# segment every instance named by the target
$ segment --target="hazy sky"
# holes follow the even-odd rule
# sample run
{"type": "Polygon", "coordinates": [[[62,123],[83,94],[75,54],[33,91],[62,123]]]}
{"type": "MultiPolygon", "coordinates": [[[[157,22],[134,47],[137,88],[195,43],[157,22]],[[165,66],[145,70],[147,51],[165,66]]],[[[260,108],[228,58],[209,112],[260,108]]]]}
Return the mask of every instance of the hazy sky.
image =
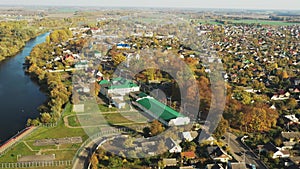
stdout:
{"type": "Polygon", "coordinates": [[[106,6],[121,7],[181,7],[204,8],[227,8],[250,9],[283,9],[300,10],[300,0],[0,0],[0,5],[45,5],[62,6],[60,5],[67,6],[101,6],[108,7],[106,6]]]}

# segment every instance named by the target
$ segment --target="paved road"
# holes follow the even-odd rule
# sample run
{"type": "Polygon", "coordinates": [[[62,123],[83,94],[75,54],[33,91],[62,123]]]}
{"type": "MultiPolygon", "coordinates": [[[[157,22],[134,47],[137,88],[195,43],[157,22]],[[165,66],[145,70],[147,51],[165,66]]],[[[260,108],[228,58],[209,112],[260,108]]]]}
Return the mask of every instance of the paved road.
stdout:
{"type": "Polygon", "coordinates": [[[112,133],[112,134],[101,137],[98,138],[92,141],[88,144],[85,147],[84,145],[84,150],[79,153],[73,165],[72,169],[87,169],[89,164],[89,160],[93,152],[95,152],[96,149],[101,142],[107,139],[109,138],[107,137],[111,137],[118,134],[116,133],[112,133]]]}
{"type": "Polygon", "coordinates": [[[261,169],[267,169],[258,158],[256,158],[255,154],[248,149],[241,141],[240,138],[237,137],[231,133],[227,132],[225,135],[225,139],[222,141],[227,144],[228,144],[233,155],[235,159],[241,162],[246,162],[246,164],[252,164],[256,165],[256,168],[261,169]]]}

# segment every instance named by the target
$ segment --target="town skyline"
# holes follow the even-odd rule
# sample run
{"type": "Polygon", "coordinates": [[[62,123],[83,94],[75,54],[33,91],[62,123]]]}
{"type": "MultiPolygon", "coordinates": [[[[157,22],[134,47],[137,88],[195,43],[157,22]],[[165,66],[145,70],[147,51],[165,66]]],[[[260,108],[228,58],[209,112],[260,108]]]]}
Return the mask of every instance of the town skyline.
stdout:
{"type": "Polygon", "coordinates": [[[202,9],[206,8],[213,9],[258,9],[263,10],[261,9],[270,10],[299,10],[300,2],[290,1],[292,0],[285,1],[281,0],[277,0],[270,2],[265,0],[263,1],[255,0],[249,1],[251,0],[246,0],[237,2],[233,0],[228,0],[220,2],[216,0],[209,1],[197,0],[199,1],[193,0],[188,1],[178,0],[176,2],[168,0],[163,2],[158,0],[148,1],[127,0],[125,4],[124,1],[118,0],[113,1],[105,0],[100,1],[92,0],[88,3],[82,0],[78,0],[70,1],[72,0],[67,0],[63,2],[56,0],[50,1],[52,2],[46,1],[28,0],[15,0],[11,1],[7,0],[1,0],[0,3],[1,6],[61,6],[83,6],[106,7],[144,7],[167,8],[197,8],[202,9]]]}

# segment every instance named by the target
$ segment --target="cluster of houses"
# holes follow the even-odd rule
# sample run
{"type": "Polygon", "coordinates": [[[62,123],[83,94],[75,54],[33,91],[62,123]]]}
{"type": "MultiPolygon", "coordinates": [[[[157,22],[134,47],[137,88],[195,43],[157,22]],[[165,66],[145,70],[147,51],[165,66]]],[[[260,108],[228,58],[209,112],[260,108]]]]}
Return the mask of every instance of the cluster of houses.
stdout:
{"type": "Polygon", "coordinates": [[[287,168],[298,168],[296,167],[300,165],[300,153],[299,146],[297,149],[297,144],[299,145],[300,141],[300,132],[282,132],[281,134],[282,144],[280,147],[276,146],[272,143],[270,142],[264,145],[258,145],[260,153],[264,152],[266,153],[270,153],[273,159],[275,159],[279,158],[284,160],[286,169],[287,168]]]}
{"type": "MultiPolygon", "coordinates": [[[[280,60],[285,60],[289,66],[294,67],[300,65],[299,44],[295,43],[300,39],[300,33],[296,31],[297,27],[282,28],[247,26],[241,26],[223,25],[225,37],[223,41],[214,42],[212,47],[218,51],[224,56],[235,56],[233,65],[227,65],[228,69],[223,74],[226,81],[236,84],[241,85],[241,78],[246,76],[250,77],[246,85],[250,85],[252,80],[256,80],[263,83],[267,87],[274,83],[275,76],[277,70],[281,71],[282,69],[279,64],[280,60]],[[287,46],[282,46],[287,30],[294,40],[287,43],[287,46]],[[273,51],[269,51],[271,45],[275,47],[273,51]]],[[[101,86],[100,93],[108,98],[113,105],[120,109],[125,107],[127,101],[125,96],[130,95],[132,100],[132,104],[155,119],[157,119],[166,126],[183,125],[190,123],[190,119],[152,97],[140,92],[140,87],[132,81],[125,78],[117,77],[119,78],[107,79],[100,78],[98,83],[101,86]]],[[[119,50],[128,58],[133,57],[139,58],[140,56],[136,53],[136,49],[161,47],[167,50],[174,49],[178,49],[178,54],[180,58],[184,58],[188,57],[195,58],[206,59],[207,63],[222,62],[221,58],[207,57],[198,55],[188,48],[179,45],[176,37],[172,35],[156,35],[152,32],[142,32],[132,33],[132,37],[113,45],[119,50]],[[142,47],[135,43],[136,38],[144,38],[142,47]],[[165,46],[159,46],[154,40],[164,41],[165,46]]],[[[245,163],[231,163],[232,157],[228,154],[219,146],[212,146],[207,148],[208,155],[215,162],[206,166],[207,169],[214,168],[246,168],[245,163]]],[[[273,158],[284,158],[293,159],[295,164],[299,164],[290,153],[295,147],[297,140],[294,136],[290,137],[291,133],[284,133],[283,131],[282,136],[284,140],[282,147],[277,147],[271,144],[263,147],[262,151],[273,151],[273,158]]],[[[272,100],[286,100],[290,98],[294,98],[300,101],[300,93],[299,88],[300,82],[300,78],[290,78],[292,84],[279,91],[269,98],[272,100]]],[[[169,137],[165,143],[170,153],[180,153],[182,158],[188,158],[192,160],[196,157],[195,152],[183,152],[178,142],[169,137]]],[[[209,35],[216,27],[208,25],[200,25],[198,29],[198,36],[204,36],[209,35]]],[[[137,151],[141,147],[145,148],[149,147],[146,153],[151,154],[155,154],[152,147],[158,146],[153,142],[145,142],[140,146],[136,146],[137,151]]],[[[107,56],[98,51],[94,51],[94,57],[106,62],[112,60],[111,56],[107,56]]],[[[163,159],[165,167],[178,166],[178,159],[163,159]]],[[[285,117],[292,122],[299,124],[299,118],[289,115],[285,117]]],[[[94,29],[90,29],[95,39],[99,38],[101,31],[94,29]]],[[[261,89],[253,89],[251,88],[247,90],[252,93],[259,93],[261,89]]],[[[188,133],[182,133],[183,137],[188,140],[192,140],[188,133]]],[[[299,75],[300,71],[294,68],[293,73],[299,75]]],[[[205,72],[210,73],[209,66],[206,66],[205,72]]],[[[185,166],[182,168],[195,168],[192,166],[185,166]]],[[[110,43],[106,44],[111,48],[110,43]]]]}
{"type": "Polygon", "coordinates": [[[53,58],[47,61],[46,62],[46,66],[45,66],[42,68],[49,70],[47,71],[52,72],[69,71],[88,68],[88,66],[89,62],[80,55],[79,51],[75,52],[73,52],[77,50],[73,50],[67,49],[67,47],[69,44],[69,42],[63,42],[60,44],[56,45],[57,51],[61,51],[60,50],[63,52],[56,52],[52,52],[53,58]]]}
{"type": "MultiPolygon", "coordinates": [[[[290,82],[290,85],[283,88],[276,87],[274,92],[279,91],[272,96],[269,97],[273,100],[285,100],[292,97],[300,101],[299,84],[300,79],[295,77],[299,77],[300,72],[297,68],[300,64],[300,47],[298,42],[300,37],[299,32],[299,25],[284,27],[271,27],[265,26],[243,25],[238,26],[232,25],[222,25],[220,29],[226,35],[218,41],[212,43],[212,48],[219,52],[222,59],[227,68],[226,69],[226,79],[227,81],[240,86],[251,86],[251,82],[254,80],[261,82],[267,87],[276,85],[278,76],[279,75],[275,73],[287,71],[288,72],[285,78],[289,78],[290,82]],[[294,74],[294,77],[288,77],[289,74],[294,74]],[[287,36],[289,36],[289,40],[286,41],[287,36]],[[246,84],[244,80],[247,76],[246,84]],[[288,65],[289,69],[285,70],[288,65]]],[[[217,28],[213,25],[199,25],[198,31],[202,36],[207,36],[217,28]],[[205,31],[204,35],[200,33],[205,31]]],[[[257,93],[260,89],[255,89],[257,93]]]]}
{"type": "MultiPolygon", "coordinates": [[[[179,135],[181,140],[175,141],[174,140],[170,138],[166,139],[166,143],[165,143],[168,149],[169,153],[178,154],[180,154],[180,158],[164,158],[163,161],[164,168],[168,168],[189,169],[193,169],[197,168],[196,165],[198,161],[199,163],[199,159],[194,151],[188,151],[186,152],[182,151],[182,149],[179,144],[182,140],[187,141],[191,141],[195,139],[196,138],[192,136],[191,132],[180,132],[179,135]]],[[[208,143],[212,144],[206,148],[207,155],[210,159],[211,163],[206,164],[205,169],[246,169],[247,167],[245,163],[246,162],[232,162],[233,159],[231,155],[230,155],[218,145],[214,145],[216,140],[212,137],[210,136],[203,140],[203,143],[208,143]]]]}

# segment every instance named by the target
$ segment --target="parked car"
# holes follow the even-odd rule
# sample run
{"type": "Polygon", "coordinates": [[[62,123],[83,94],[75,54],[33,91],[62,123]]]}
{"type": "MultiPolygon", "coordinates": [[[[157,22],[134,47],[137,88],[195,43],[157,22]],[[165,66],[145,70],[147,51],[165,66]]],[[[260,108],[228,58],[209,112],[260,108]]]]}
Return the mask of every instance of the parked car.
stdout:
{"type": "Polygon", "coordinates": [[[249,164],[250,168],[252,169],[256,169],[256,166],[253,164],[249,164]]]}

